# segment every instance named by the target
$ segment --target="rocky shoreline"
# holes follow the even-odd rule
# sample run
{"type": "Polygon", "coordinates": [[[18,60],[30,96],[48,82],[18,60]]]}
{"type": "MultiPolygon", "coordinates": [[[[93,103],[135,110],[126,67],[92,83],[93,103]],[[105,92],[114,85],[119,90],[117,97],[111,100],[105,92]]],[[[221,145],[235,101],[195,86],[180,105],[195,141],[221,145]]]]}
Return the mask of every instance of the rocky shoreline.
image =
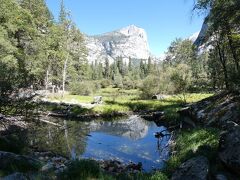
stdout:
{"type": "Polygon", "coordinates": [[[181,165],[175,172],[172,177],[172,180],[185,179],[194,179],[205,180],[210,178],[222,180],[229,179],[237,180],[240,176],[240,110],[240,97],[239,93],[235,92],[223,92],[216,95],[203,100],[196,103],[191,104],[184,108],[179,111],[181,122],[183,127],[188,128],[202,127],[205,128],[217,128],[221,131],[218,150],[216,157],[216,161],[214,165],[210,164],[208,159],[204,156],[196,157],[188,160],[181,165]],[[210,171],[211,169],[215,169],[215,173],[213,175],[210,171]]]}

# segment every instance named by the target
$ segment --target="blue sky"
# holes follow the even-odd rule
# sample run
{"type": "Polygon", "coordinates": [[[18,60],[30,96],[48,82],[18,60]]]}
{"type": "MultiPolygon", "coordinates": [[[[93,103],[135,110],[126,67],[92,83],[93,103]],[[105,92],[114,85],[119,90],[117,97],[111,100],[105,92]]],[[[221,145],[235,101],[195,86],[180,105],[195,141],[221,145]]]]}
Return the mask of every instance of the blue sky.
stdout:
{"type": "MultiPolygon", "coordinates": [[[[90,35],[94,35],[103,33],[118,29],[132,24],[145,29],[148,35],[148,39],[151,52],[155,55],[159,56],[165,51],[173,40],[178,37],[185,38],[190,36],[201,29],[203,18],[192,14],[193,0],[65,0],[64,2],[67,10],[71,12],[72,18],[73,20],[82,32],[90,35]]],[[[57,19],[60,5],[60,0],[45,0],[53,15],[54,15],[57,19]]]]}

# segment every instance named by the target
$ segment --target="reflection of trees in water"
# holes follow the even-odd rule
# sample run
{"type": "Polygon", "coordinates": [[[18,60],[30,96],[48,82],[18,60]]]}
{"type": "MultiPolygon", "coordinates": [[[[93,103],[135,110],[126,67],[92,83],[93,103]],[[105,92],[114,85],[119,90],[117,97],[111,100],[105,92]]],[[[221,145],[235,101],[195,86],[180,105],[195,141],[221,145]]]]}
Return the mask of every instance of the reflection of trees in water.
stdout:
{"type": "Polygon", "coordinates": [[[64,155],[65,156],[70,156],[74,151],[74,153],[79,155],[83,153],[85,149],[86,145],[86,134],[90,133],[89,132],[88,129],[84,123],[71,121],[61,120],[59,120],[58,123],[64,126],[61,128],[51,125],[43,123],[40,123],[33,125],[32,129],[29,135],[30,143],[33,146],[42,151],[51,151],[55,153],[64,155]]]}

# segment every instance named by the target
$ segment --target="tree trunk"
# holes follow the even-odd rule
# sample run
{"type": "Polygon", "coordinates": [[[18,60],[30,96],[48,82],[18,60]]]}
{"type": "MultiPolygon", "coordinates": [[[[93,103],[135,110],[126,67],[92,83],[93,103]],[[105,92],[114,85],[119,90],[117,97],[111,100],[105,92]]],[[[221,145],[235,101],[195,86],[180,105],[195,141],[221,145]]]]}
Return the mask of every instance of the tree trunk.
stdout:
{"type": "Polygon", "coordinates": [[[231,28],[229,23],[226,23],[225,25],[226,31],[228,42],[232,55],[235,65],[236,70],[239,75],[240,75],[239,63],[239,59],[237,54],[237,50],[235,46],[234,48],[234,44],[232,36],[231,28]]]}
{"type": "Polygon", "coordinates": [[[224,76],[224,78],[226,89],[229,89],[228,76],[228,74],[226,66],[226,57],[225,59],[224,49],[219,46],[221,45],[217,44],[218,53],[220,60],[220,61],[222,65],[224,76]]]}
{"type": "Polygon", "coordinates": [[[229,36],[227,36],[230,49],[233,57],[237,73],[240,74],[239,64],[239,60],[237,54],[236,49],[233,44],[233,40],[230,34],[227,35],[229,36]]]}
{"type": "Polygon", "coordinates": [[[67,65],[69,57],[69,53],[68,52],[67,57],[64,63],[63,74],[62,89],[62,97],[64,97],[65,91],[66,76],[67,72],[67,65]]]}
{"type": "Polygon", "coordinates": [[[49,80],[49,66],[46,72],[45,86],[45,90],[48,90],[49,80]]]}

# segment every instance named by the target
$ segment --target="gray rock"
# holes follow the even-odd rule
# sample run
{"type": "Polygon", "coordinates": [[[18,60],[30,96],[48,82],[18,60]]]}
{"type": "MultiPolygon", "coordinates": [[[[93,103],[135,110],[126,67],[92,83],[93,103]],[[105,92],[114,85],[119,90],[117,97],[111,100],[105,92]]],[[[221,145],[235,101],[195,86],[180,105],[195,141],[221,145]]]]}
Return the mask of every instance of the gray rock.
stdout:
{"type": "Polygon", "coordinates": [[[207,158],[203,156],[198,156],[187,161],[180,165],[180,166],[174,173],[171,179],[174,180],[206,180],[208,176],[209,167],[209,163],[207,158]]]}
{"type": "MultiPolygon", "coordinates": [[[[96,59],[101,62],[104,63],[104,62],[107,57],[111,64],[112,63],[119,57],[121,56],[125,62],[128,62],[130,56],[134,62],[136,59],[138,63],[140,63],[140,59],[148,59],[148,58],[151,54],[149,48],[147,37],[147,35],[144,29],[137,27],[133,25],[131,25],[124,28],[111,32],[95,36],[89,36],[85,35],[86,46],[88,50],[88,59],[89,63],[93,62],[93,64],[96,59]]],[[[152,55],[152,60],[154,58],[152,55]]]]}
{"type": "Polygon", "coordinates": [[[48,163],[41,168],[41,171],[45,172],[50,171],[54,169],[54,167],[53,163],[49,162],[51,163],[48,163]]]}
{"type": "Polygon", "coordinates": [[[102,96],[95,96],[92,104],[102,104],[103,100],[102,101],[102,96]]]}
{"type": "Polygon", "coordinates": [[[4,115],[0,113],[0,120],[4,119],[6,117],[4,115]]]}
{"type": "Polygon", "coordinates": [[[29,180],[29,177],[23,173],[16,172],[16,173],[11,174],[2,178],[2,180],[29,180]]]}
{"type": "Polygon", "coordinates": [[[41,165],[40,161],[39,161],[27,156],[19,155],[12,153],[8,152],[0,151],[0,169],[5,170],[12,170],[17,171],[15,170],[22,171],[28,171],[37,170],[39,169],[41,165]]]}
{"type": "Polygon", "coordinates": [[[153,95],[152,98],[154,100],[161,100],[165,99],[164,95],[158,94],[157,95],[153,95]]]}
{"type": "Polygon", "coordinates": [[[223,164],[228,167],[228,168],[234,172],[235,172],[240,175],[240,126],[236,126],[226,131],[221,134],[219,145],[219,157],[223,164]]]}
{"type": "Polygon", "coordinates": [[[221,174],[217,174],[215,177],[216,180],[228,180],[228,179],[225,175],[221,174]]]}
{"type": "Polygon", "coordinates": [[[163,117],[165,113],[162,111],[156,111],[158,112],[153,112],[153,116],[154,120],[158,120],[159,118],[163,117]]]}

